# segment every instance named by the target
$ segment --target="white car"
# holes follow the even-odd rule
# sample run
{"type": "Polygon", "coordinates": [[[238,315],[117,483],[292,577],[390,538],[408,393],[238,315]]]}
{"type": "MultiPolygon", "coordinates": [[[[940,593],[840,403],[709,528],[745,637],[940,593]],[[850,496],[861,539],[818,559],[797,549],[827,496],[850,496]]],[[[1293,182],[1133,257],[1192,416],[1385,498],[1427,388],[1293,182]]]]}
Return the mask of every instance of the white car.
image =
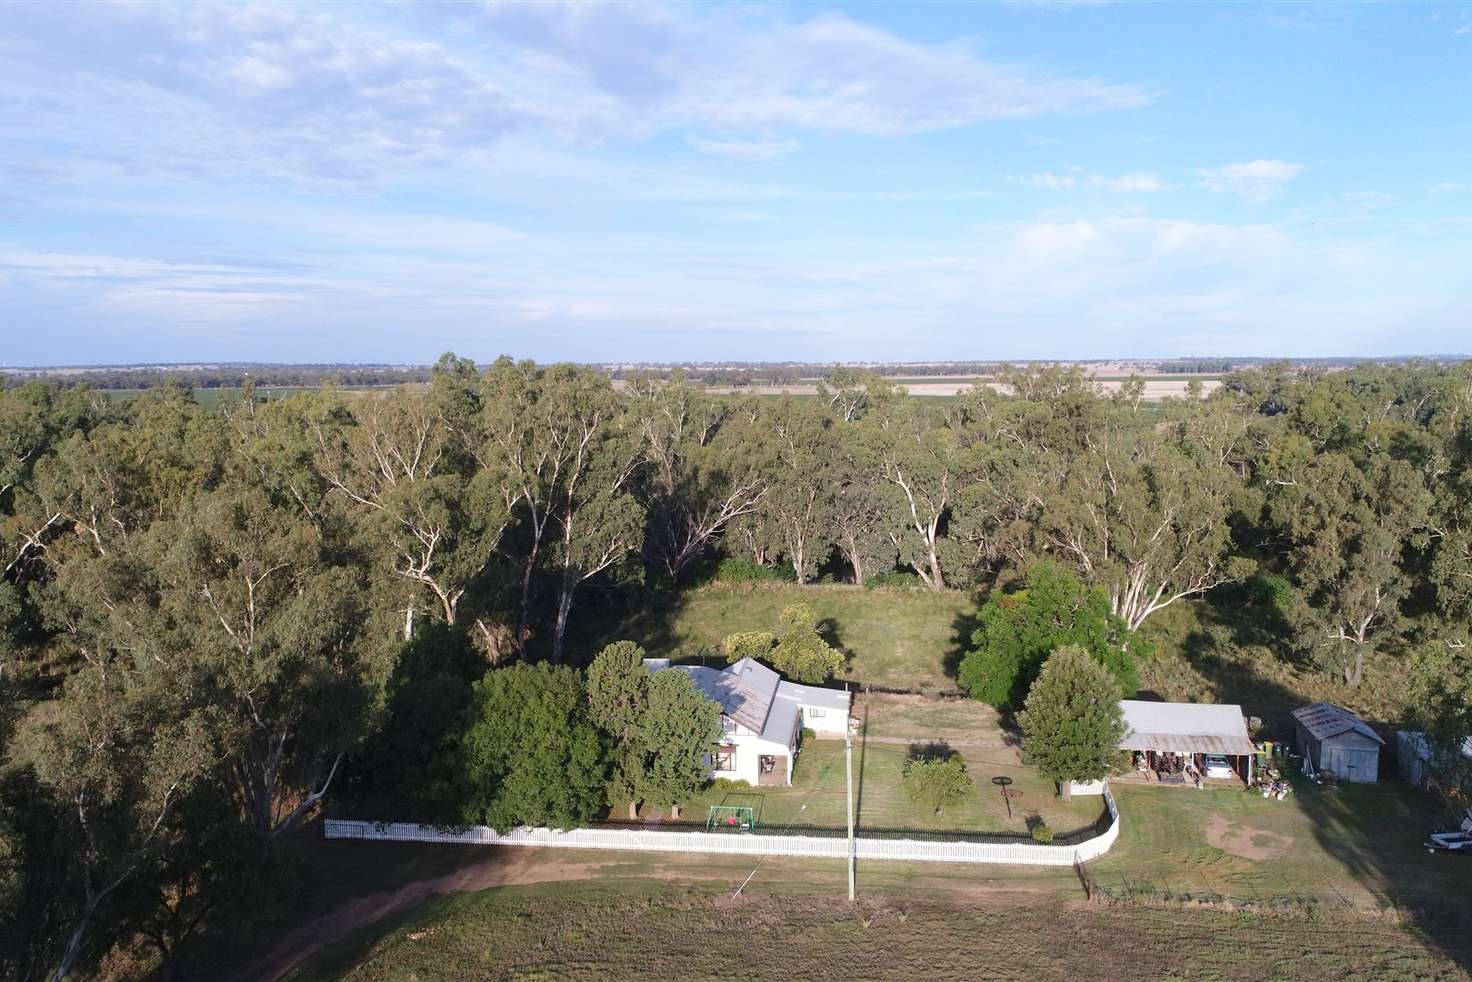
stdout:
{"type": "Polygon", "coordinates": [[[1204,756],[1202,762],[1202,772],[1206,778],[1221,779],[1231,779],[1238,776],[1225,756],[1221,755],[1210,754],[1204,756]]]}

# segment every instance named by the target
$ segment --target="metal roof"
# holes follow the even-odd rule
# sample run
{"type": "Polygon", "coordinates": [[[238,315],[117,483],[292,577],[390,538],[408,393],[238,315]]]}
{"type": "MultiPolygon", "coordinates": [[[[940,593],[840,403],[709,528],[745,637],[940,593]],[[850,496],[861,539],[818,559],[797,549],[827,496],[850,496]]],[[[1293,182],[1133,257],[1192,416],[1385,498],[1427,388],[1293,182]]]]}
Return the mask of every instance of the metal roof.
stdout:
{"type": "Polygon", "coordinates": [[[848,712],[851,695],[847,690],[815,686],[803,685],[782,680],[777,688],[776,696],[778,700],[786,700],[802,706],[813,706],[837,711],[848,712]]]}
{"type": "Polygon", "coordinates": [[[722,671],[702,666],[672,666],[689,675],[696,686],[706,695],[721,705],[724,714],[753,732],[762,733],[774,699],[780,678],[776,672],[749,658],[745,658],[722,671]]]}
{"type": "Polygon", "coordinates": [[[652,671],[672,668],[685,672],[700,691],[721,705],[723,714],[764,738],[786,743],[795,725],[799,706],[805,705],[825,707],[845,711],[849,708],[850,692],[841,690],[783,682],[778,673],[750,658],[745,658],[723,670],[700,666],[671,666],[668,659],[645,659],[644,663],[652,671]]]}
{"type": "Polygon", "coordinates": [[[1293,711],[1292,715],[1315,739],[1320,741],[1352,731],[1372,739],[1381,745],[1385,741],[1357,716],[1348,710],[1331,703],[1321,701],[1293,711]]]}
{"type": "Polygon", "coordinates": [[[1151,702],[1135,700],[1122,700],[1120,704],[1127,729],[1126,735],[1117,745],[1122,749],[1218,754],[1247,755],[1255,753],[1240,706],[1212,704],[1151,702]]]}

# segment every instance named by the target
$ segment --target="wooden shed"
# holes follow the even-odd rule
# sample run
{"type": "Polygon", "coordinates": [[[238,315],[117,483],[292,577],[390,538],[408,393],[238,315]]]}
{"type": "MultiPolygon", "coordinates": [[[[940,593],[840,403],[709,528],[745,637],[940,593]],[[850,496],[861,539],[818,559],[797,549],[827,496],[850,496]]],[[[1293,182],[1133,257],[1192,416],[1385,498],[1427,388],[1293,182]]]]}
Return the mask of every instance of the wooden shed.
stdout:
{"type": "Polygon", "coordinates": [[[1339,780],[1361,783],[1375,783],[1379,773],[1379,754],[1384,741],[1376,732],[1351,711],[1327,702],[1320,702],[1294,710],[1298,750],[1315,773],[1330,773],[1339,780]]]}

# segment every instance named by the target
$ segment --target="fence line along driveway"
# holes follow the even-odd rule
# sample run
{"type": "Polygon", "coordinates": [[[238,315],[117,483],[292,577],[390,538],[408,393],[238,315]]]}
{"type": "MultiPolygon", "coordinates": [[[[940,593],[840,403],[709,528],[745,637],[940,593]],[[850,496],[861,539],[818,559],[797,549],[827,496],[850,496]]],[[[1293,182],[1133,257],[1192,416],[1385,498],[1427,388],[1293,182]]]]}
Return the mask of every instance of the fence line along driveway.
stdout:
{"type": "MultiPolygon", "coordinates": [[[[455,830],[410,823],[387,823],[327,818],[323,832],[328,839],[346,839],[539,847],[846,859],[848,852],[847,838],[714,832],[584,828],[569,830],[523,827],[502,834],[484,825],[455,830]]],[[[1091,839],[1068,845],[943,841],[855,836],[855,850],[858,859],[1036,866],[1074,866],[1108,853],[1119,835],[1121,819],[1112,794],[1106,789],[1104,796],[1111,820],[1109,828],[1091,839]]]]}

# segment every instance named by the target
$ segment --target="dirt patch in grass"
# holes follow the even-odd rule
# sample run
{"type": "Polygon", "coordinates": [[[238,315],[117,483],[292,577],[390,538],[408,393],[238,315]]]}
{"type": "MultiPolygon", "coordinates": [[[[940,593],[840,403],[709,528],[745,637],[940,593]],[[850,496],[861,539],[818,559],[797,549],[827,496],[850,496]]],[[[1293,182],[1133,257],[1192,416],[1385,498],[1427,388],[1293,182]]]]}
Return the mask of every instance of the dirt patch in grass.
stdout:
{"type": "Polygon", "coordinates": [[[440,877],[412,882],[397,889],[355,898],[291,931],[257,962],[242,974],[242,978],[273,980],[282,978],[329,945],[339,941],[366,925],[415,908],[434,895],[470,892],[505,886],[534,884],[552,881],[572,881],[592,878],[616,861],[571,861],[561,858],[550,859],[513,850],[498,850],[483,862],[471,863],[452,873],[440,877]]]}
{"type": "Polygon", "coordinates": [[[1205,826],[1205,838],[1210,845],[1237,856],[1256,861],[1271,860],[1287,854],[1294,844],[1294,838],[1263,829],[1240,825],[1221,815],[1210,817],[1205,826]]]}

